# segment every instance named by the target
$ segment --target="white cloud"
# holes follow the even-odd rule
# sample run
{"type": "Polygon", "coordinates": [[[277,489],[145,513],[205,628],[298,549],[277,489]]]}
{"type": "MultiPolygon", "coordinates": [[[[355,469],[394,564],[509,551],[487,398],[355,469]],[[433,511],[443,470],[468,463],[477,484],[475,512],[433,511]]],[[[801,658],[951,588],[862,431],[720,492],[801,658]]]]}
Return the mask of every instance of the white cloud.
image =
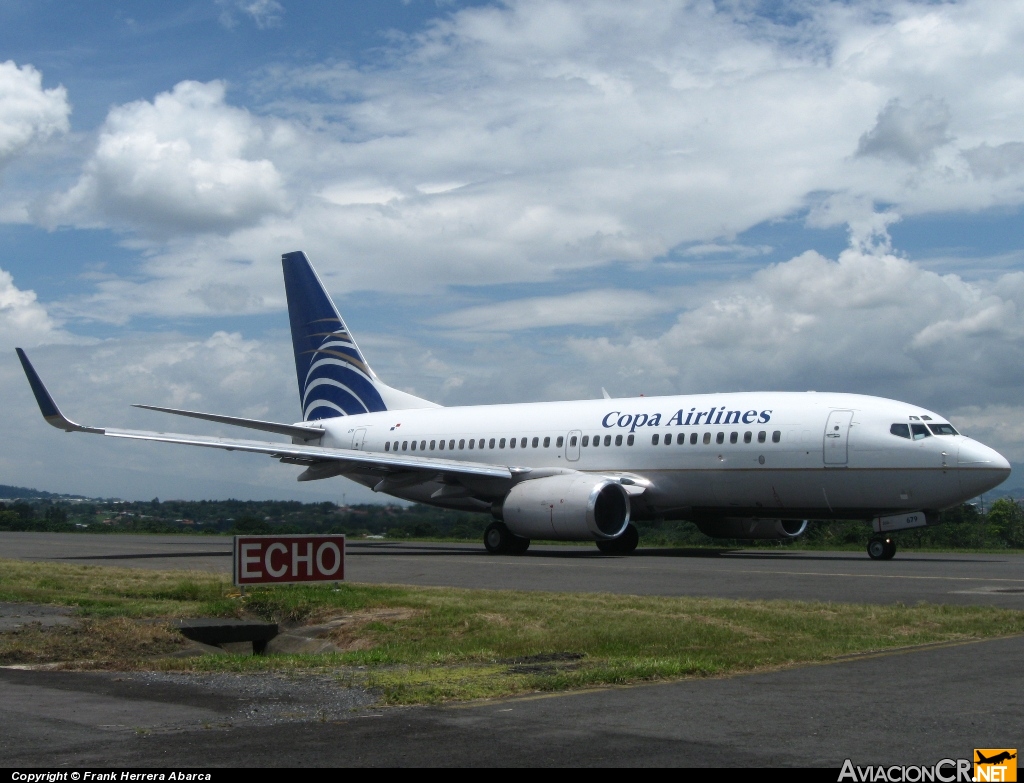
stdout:
{"type": "Polygon", "coordinates": [[[947,133],[951,116],[948,106],[942,101],[926,96],[906,107],[898,97],[890,100],[879,114],[875,126],[861,137],[858,144],[857,154],[899,159],[912,164],[922,163],[933,153],[936,148],[953,140],[947,133]]]}
{"type": "Polygon", "coordinates": [[[18,66],[12,61],[0,62],[0,165],[4,164],[35,140],[44,139],[54,134],[67,132],[69,127],[68,119],[71,109],[64,86],[47,89],[42,88],[42,74],[30,65],[18,66]]]}
{"type": "Polygon", "coordinates": [[[434,318],[431,323],[446,328],[462,330],[468,333],[483,332],[514,332],[560,326],[620,324],[627,321],[644,320],[673,307],[663,291],[657,296],[640,291],[609,289],[587,291],[555,297],[534,297],[462,309],[434,318]]]}
{"type": "Polygon", "coordinates": [[[0,346],[7,350],[17,347],[27,348],[43,344],[81,342],[60,328],[59,324],[52,318],[43,305],[39,303],[35,291],[18,289],[9,271],[0,269],[0,346]]]}
{"type": "Polygon", "coordinates": [[[266,29],[280,26],[284,12],[283,6],[275,0],[217,0],[217,4],[221,7],[220,21],[223,26],[229,29],[234,28],[237,24],[234,13],[240,13],[249,17],[259,29],[266,29]]]}
{"type": "Polygon", "coordinates": [[[153,102],[140,101],[113,108],[100,132],[97,145],[76,185],[50,203],[46,217],[52,223],[96,224],[100,222],[157,235],[229,230],[254,224],[267,215],[284,211],[287,202],[282,175],[262,151],[272,144],[272,133],[246,111],[226,105],[224,83],[180,82],[171,92],[159,94],[153,102]]]}
{"type": "Polygon", "coordinates": [[[854,245],[833,261],[811,251],[760,271],[746,280],[726,283],[705,291],[704,302],[681,313],[673,327],[657,337],[635,337],[621,343],[607,338],[574,340],[574,348],[585,361],[604,367],[610,354],[630,357],[622,371],[648,392],[722,391],[744,389],[774,389],[851,391],[910,400],[942,410],[967,404],[1002,405],[1017,404],[1024,379],[1024,273],[1013,272],[991,281],[967,282],[955,275],[938,275],[880,248],[871,253],[854,245]]]}
{"type": "Polygon", "coordinates": [[[521,1],[454,11],[417,36],[398,41],[374,66],[331,65],[271,69],[255,89],[265,99],[262,118],[224,103],[223,85],[183,83],[167,94],[114,109],[78,184],[57,201],[51,219],[110,224],[152,238],[174,233],[175,242],[149,241],[141,280],[101,292],[102,315],[123,318],[139,312],[208,312],[199,290],[223,277],[233,286],[236,260],[252,261],[243,310],[279,306],[278,253],[302,246],[340,290],[435,291],[454,281],[466,285],[548,280],[560,273],[620,261],[643,263],[683,244],[709,264],[745,251],[731,239],[746,228],[811,207],[816,226],[870,219],[880,202],[894,215],[1024,204],[1024,171],[1018,146],[1024,143],[1024,0],[971,0],[956,4],[898,3],[881,14],[874,4],[810,4],[799,27],[784,28],[738,7],[673,2],[642,4],[521,1]]]}

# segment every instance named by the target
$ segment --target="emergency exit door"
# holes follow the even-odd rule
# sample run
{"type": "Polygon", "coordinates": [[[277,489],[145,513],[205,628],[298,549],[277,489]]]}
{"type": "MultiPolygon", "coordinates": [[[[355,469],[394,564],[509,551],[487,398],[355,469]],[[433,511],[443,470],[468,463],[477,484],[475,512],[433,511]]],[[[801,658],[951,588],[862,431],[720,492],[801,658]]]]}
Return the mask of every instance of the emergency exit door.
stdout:
{"type": "Polygon", "coordinates": [[[850,425],[854,411],[832,411],[828,417],[823,440],[823,457],[825,465],[846,465],[848,461],[848,439],[850,425]]]}

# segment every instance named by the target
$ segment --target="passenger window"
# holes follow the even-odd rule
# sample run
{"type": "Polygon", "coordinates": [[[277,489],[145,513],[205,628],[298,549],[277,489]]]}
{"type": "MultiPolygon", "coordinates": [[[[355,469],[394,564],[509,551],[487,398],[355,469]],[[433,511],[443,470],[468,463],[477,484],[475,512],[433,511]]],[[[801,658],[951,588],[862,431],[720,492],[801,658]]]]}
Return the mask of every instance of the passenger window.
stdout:
{"type": "Polygon", "coordinates": [[[504,449],[506,444],[506,440],[505,438],[501,438],[499,442],[499,448],[504,449]]]}
{"type": "Polygon", "coordinates": [[[429,447],[430,450],[434,450],[435,448],[436,443],[433,439],[432,441],[431,439],[429,447]]]}
{"type": "Polygon", "coordinates": [[[416,451],[417,449],[417,443],[414,441],[412,441],[411,444],[411,451],[416,451]]]}
{"type": "Polygon", "coordinates": [[[402,443],[402,450],[405,451],[406,451],[408,446],[408,442],[406,441],[402,443]]]}
{"type": "Polygon", "coordinates": [[[420,449],[421,451],[426,449],[426,441],[424,440],[420,442],[420,449]]]}
{"type": "Polygon", "coordinates": [[[465,440],[460,438],[459,443],[459,449],[462,450],[465,448],[465,440]]]}
{"type": "Polygon", "coordinates": [[[724,436],[725,436],[724,432],[718,432],[716,436],[716,444],[720,444],[724,443],[724,436]]]}
{"type": "Polygon", "coordinates": [[[744,443],[750,443],[752,439],[752,432],[748,431],[744,433],[744,443]]]}
{"type": "Polygon", "coordinates": [[[652,445],[659,445],[660,439],[660,435],[656,433],[652,435],[652,445]]]}
{"type": "Polygon", "coordinates": [[[570,447],[575,447],[577,443],[577,438],[576,436],[572,436],[569,443],[570,447]]]}
{"type": "Polygon", "coordinates": [[[604,438],[604,446],[607,446],[606,447],[611,445],[611,436],[607,434],[604,438]]]}
{"type": "Polygon", "coordinates": [[[781,431],[773,431],[772,438],[772,443],[779,443],[781,439],[781,431]]]}
{"type": "Polygon", "coordinates": [[[685,433],[678,433],[676,437],[676,441],[677,445],[684,445],[686,441],[686,437],[685,433]]]}
{"type": "Polygon", "coordinates": [[[621,446],[622,444],[623,439],[621,434],[620,434],[616,436],[615,441],[615,445],[617,446],[621,446]]]}
{"type": "Polygon", "coordinates": [[[764,431],[759,431],[757,439],[758,443],[764,443],[766,440],[766,432],[764,431]]]}
{"type": "Polygon", "coordinates": [[[627,436],[627,445],[629,446],[633,446],[635,441],[634,440],[634,436],[635,435],[631,434],[627,436]]]}
{"type": "MultiPolygon", "coordinates": [[[[563,446],[564,440],[563,436],[558,436],[556,442],[556,447],[560,448],[563,446]]],[[[525,446],[525,438],[524,440],[524,448],[525,446]]]]}
{"type": "Polygon", "coordinates": [[[693,445],[697,444],[698,440],[698,434],[695,432],[690,434],[690,444],[693,445]]]}
{"type": "Polygon", "coordinates": [[[536,449],[539,445],[539,438],[535,436],[532,440],[532,447],[536,449]]]}
{"type": "Polygon", "coordinates": [[[711,440],[711,433],[707,432],[705,432],[703,438],[703,442],[705,445],[710,444],[711,440]]]}
{"type": "Polygon", "coordinates": [[[950,424],[939,423],[941,424],[935,424],[927,425],[934,435],[957,435],[958,433],[950,424]]]}
{"type": "Polygon", "coordinates": [[[671,433],[667,433],[664,437],[664,442],[666,446],[671,445],[672,443],[672,437],[671,433]]]}
{"type": "Polygon", "coordinates": [[[730,435],[730,443],[735,445],[738,441],[738,433],[733,431],[730,435]]]}
{"type": "Polygon", "coordinates": [[[512,437],[509,441],[509,448],[514,449],[516,448],[517,444],[517,439],[512,437]]]}
{"type": "Polygon", "coordinates": [[[474,448],[475,443],[475,439],[470,439],[468,445],[469,450],[473,450],[474,448]]]}
{"type": "Polygon", "coordinates": [[[444,440],[440,440],[438,444],[439,450],[444,450],[445,448],[445,442],[444,440]]]}
{"type": "Polygon", "coordinates": [[[545,448],[549,448],[550,446],[550,437],[548,436],[543,439],[543,447],[545,448]]]}
{"type": "Polygon", "coordinates": [[[495,439],[491,438],[489,442],[489,448],[492,449],[495,447],[495,439]]]}
{"type": "Polygon", "coordinates": [[[582,439],[582,446],[585,447],[589,446],[589,436],[583,436],[582,439]]]}
{"type": "Polygon", "coordinates": [[[386,442],[385,445],[385,451],[388,452],[390,451],[390,442],[386,442]]]}
{"type": "Polygon", "coordinates": [[[920,440],[931,436],[927,428],[924,424],[912,424],[911,427],[914,440],[920,440]]]}
{"type": "MultiPolygon", "coordinates": [[[[526,439],[525,437],[521,439],[520,446],[522,448],[526,448],[527,446],[527,437],[526,439]]],[[[559,441],[559,445],[561,445],[561,438],[559,441]]]]}
{"type": "Polygon", "coordinates": [[[593,446],[596,447],[600,446],[601,442],[601,440],[600,436],[594,436],[593,441],[593,446]]]}
{"type": "Polygon", "coordinates": [[[911,437],[909,424],[903,423],[893,423],[890,428],[890,433],[903,438],[910,439],[911,437]]]}

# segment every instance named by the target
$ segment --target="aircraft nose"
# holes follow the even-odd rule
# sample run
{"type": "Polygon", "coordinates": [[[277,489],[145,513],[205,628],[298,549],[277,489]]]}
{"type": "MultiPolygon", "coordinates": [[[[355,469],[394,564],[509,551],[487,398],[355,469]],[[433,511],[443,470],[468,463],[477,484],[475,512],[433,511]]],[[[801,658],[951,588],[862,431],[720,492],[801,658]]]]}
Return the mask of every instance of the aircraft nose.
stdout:
{"type": "Polygon", "coordinates": [[[996,451],[976,441],[964,439],[960,444],[957,457],[961,487],[965,494],[972,496],[979,495],[1001,484],[1011,474],[1011,467],[1008,461],[996,451]]]}

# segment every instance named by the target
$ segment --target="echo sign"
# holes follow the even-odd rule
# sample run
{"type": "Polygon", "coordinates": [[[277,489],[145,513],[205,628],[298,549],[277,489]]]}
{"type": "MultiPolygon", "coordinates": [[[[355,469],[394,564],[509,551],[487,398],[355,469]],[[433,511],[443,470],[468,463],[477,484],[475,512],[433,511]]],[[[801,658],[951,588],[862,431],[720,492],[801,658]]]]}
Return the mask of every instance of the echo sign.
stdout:
{"type": "Polygon", "coordinates": [[[335,582],[344,580],[345,535],[257,535],[253,536],[235,536],[233,550],[233,572],[235,585],[303,583],[325,581],[335,582]]]}

